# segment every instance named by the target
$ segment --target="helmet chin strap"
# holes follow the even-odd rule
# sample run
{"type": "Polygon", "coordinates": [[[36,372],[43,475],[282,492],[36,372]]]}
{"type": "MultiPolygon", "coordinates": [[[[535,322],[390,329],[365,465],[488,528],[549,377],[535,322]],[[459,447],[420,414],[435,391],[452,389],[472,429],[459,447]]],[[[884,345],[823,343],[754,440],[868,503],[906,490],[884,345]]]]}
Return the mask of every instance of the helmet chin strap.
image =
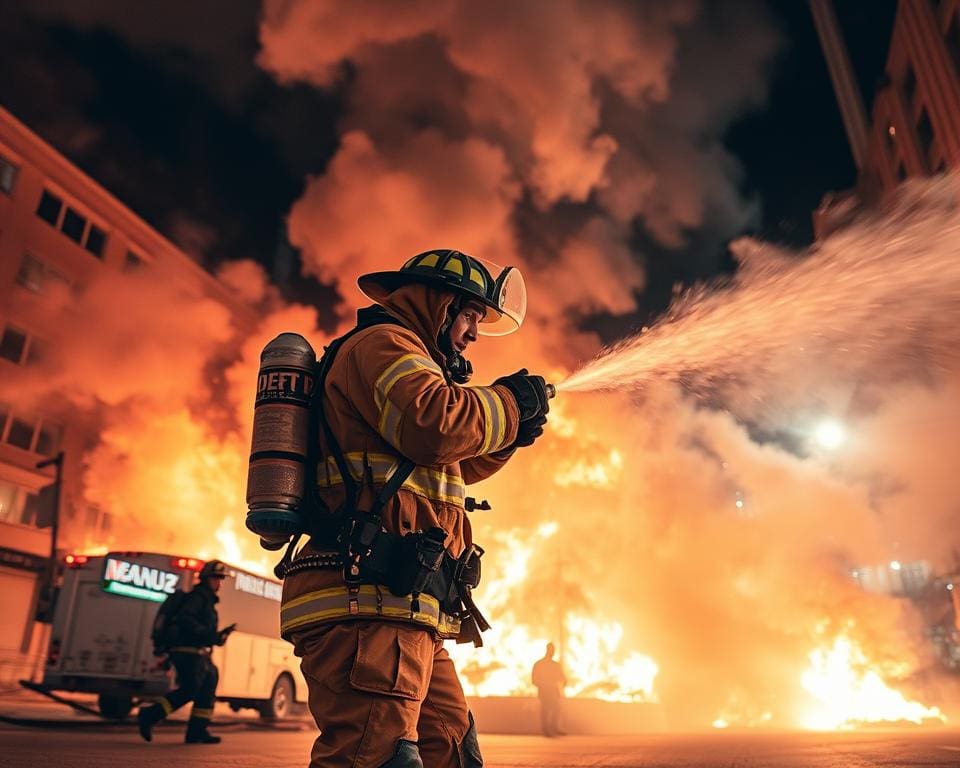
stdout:
{"type": "Polygon", "coordinates": [[[473,373],[472,364],[454,348],[450,335],[450,331],[454,320],[461,309],[462,297],[458,295],[448,308],[447,315],[438,337],[438,345],[445,357],[445,368],[448,375],[455,384],[467,384],[472,377],[473,373]]]}

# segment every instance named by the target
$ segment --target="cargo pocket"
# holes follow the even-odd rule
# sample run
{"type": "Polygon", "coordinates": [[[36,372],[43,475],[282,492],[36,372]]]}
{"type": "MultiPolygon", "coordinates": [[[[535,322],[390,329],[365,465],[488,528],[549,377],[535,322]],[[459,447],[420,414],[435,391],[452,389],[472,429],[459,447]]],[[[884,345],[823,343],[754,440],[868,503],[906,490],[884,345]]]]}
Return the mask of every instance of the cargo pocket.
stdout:
{"type": "Polygon", "coordinates": [[[424,700],[432,667],[434,644],[430,632],[419,629],[410,629],[383,623],[370,623],[359,627],[357,654],[350,674],[350,684],[355,690],[414,700],[424,700]]]}
{"type": "Polygon", "coordinates": [[[301,671],[310,684],[311,690],[320,684],[335,693],[342,693],[350,688],[348,673],[355,657],[357,626],[346,623],[329,626],[305,639],[298,647],[301,654],[301,671]]]}

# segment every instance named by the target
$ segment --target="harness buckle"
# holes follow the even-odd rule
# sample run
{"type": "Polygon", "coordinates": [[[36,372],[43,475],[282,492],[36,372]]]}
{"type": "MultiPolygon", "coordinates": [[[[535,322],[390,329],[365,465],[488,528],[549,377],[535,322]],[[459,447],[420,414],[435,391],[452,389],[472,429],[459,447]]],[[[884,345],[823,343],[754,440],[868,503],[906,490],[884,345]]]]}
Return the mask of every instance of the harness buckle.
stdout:
{"type": "Polygon", "coordinates": [[[359,586],[350,586],[348,594],[349,595],[348,602],[348,610],[350,615],[355,616],[359,615],[359,603],[358,598],[359,590],[359,586]]]}

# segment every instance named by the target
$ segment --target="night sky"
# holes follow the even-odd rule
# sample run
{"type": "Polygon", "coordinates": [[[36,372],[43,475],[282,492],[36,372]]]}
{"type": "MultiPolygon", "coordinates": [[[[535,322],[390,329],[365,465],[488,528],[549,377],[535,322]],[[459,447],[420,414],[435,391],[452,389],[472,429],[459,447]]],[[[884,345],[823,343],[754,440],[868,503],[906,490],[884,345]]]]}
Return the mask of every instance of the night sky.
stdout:
{"type": "MultiPolygon", "coordinates": [[[[211,268],[227,259],[252,258],[267,266],[291,300],[310,301],[330,294],[311,279],[287,279],[280,273],[287,248],[284,217],[304,189],[306,177],[322,173],[338,146],[338,122],[352,77],[347,63],[337,86],[327,91],[304,85],[283,86],[256,65],[259,3],[248,0],[195,5],[182,2],[7,2],[0,11],[0,103],[160,231],[211,268]]],[[[799,247],[812,238],[810,215],[826,191],[851,187],[856,175],[807,2],[767,2],[769,19],[782,38],[764,105],[734,120],[723,141],[743,166],[742,191],[759,202],[759,217],[745,232],[799,247]]],[[[675,285],[710,277],[734,267],[723,242],[708,230],[693,234],[681,250],[667,250],[638,230],[634,244],[647,263],[647,287],[631,317],[598,316],[587,323],[608,338],[649,319],[666,306],[675,285]]],[[[868,108],[874,85],[882,73],[896,3],[892,0],[835,0],[835,6],[868,108]]],[[[714,13],[724,13],[723,2],[711,4],[714,13]]]]}

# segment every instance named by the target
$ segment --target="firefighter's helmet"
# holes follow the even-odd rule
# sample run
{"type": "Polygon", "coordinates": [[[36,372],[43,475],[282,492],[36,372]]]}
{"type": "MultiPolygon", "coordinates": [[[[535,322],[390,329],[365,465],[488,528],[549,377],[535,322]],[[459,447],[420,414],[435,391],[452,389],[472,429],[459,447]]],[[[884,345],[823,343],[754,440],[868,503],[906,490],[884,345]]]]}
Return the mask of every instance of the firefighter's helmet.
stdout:
{"type": "Polygon", "coordinates": [[[423,252],[410,259],[399,270],[368,273],[358,278],[358,285],[364,294],[379,304],[394,290],[409,283],[421,283],[458,292],[481,302],[488,310],[478,328],[480,335],[496,336],[509,334],[519,328],[525,316],[527,299],[524,281],[520,271],[514,267],[502,268],[490,262],[470,256],[457,250],[442,249],[423,252]]]}
{"type": "Polygon", "coordinates": [[[211,578],[215,578],[222,579],[227,577],[227,569],[223,562],[216,560],[211,560],[204,564],[199,573],[200,580],[211,578]]]}

